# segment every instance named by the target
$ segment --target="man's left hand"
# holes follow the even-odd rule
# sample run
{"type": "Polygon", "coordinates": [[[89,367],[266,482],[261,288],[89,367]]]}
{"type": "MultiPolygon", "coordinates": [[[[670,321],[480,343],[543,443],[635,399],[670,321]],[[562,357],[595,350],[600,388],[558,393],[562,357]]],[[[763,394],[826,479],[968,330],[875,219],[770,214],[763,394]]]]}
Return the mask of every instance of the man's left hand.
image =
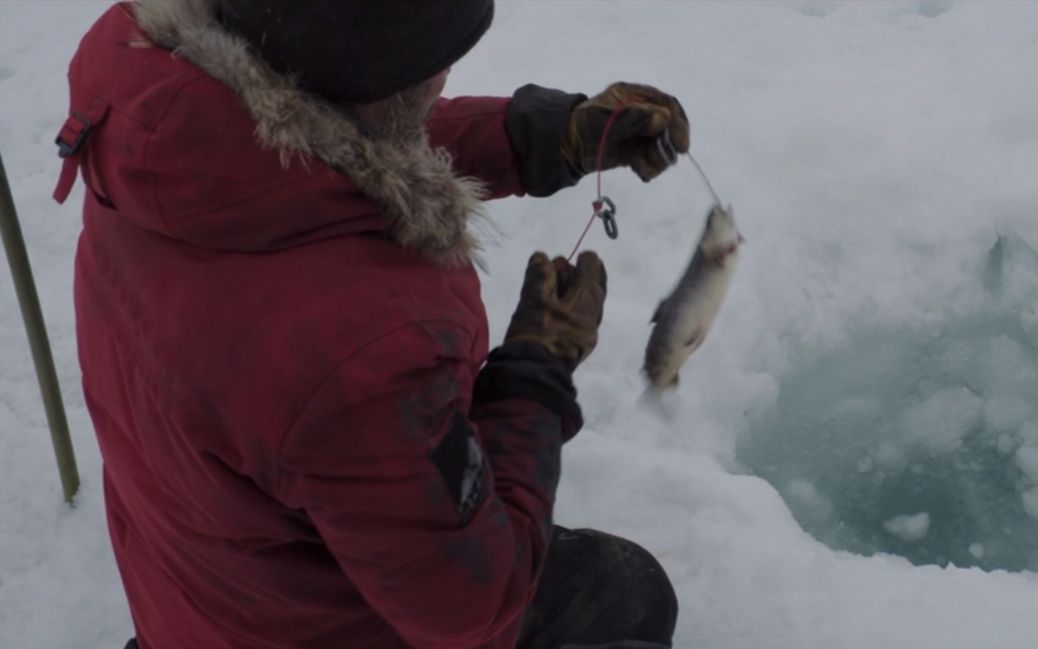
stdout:
{"type": "Polygon", "coordinates": [[[606,137],[602,159],[602,170],[628,165],[645,182],[652,180],[677,160],[677,154],[688,152],[690,143],[690,125],[684,110],[676,98],[651,86],[619,82],[611,85],[603,92],[577,105],[572,111],[567,133],[563,143],[563,154],[572,167],[585,175],[598,169],[599,146],[603,133],[613,114],[619,109],[606,137]]]}

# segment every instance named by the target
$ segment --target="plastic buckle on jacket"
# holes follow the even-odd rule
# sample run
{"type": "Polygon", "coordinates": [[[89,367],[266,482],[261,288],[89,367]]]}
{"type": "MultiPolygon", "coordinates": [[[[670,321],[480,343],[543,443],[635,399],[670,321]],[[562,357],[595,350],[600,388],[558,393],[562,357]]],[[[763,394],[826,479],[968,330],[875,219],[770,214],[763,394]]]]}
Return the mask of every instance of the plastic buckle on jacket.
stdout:
{"type": "Polygon", "coordinates": [[[69,114],[55,139],[63,165],[53,196],[57,202],[63,203],[69,195],[77,177],[82,160],[81,150],[88,135],[105,120],[108,110],[108,102],[100,97],[95,97],[84,106],[79,98],[73,97],[73,106],[80,108],[82,112],[73,110],[69,114]]]}
{"type": "Polygon", "coordinates": [[[78,152],[86,138],[94,126],[94,123],[81,113],[76,112],[72,112],[56,138],[55,143],[59,149],[59,157],[63,158],[67,158],[74,155],[78,152]],[[72,142],[66,141],[65,136],[67,131],[72,137],[72,142]]]}

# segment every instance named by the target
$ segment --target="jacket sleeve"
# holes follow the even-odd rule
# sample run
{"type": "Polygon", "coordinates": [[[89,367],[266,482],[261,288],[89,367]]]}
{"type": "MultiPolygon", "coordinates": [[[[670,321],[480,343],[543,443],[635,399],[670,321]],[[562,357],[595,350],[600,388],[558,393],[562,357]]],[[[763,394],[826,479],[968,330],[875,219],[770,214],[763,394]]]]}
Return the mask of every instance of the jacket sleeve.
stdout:
{"type": "Polygon", "coordinates": [[[445,322],[413,324],[371,344],[340,366],[311,397],[282,443],[278,495],[286,505],[306,511],[344,573],[376,611],[412,646],[445,649],[514,645],[523,612],[532,597],[546,554],[563,437],[572,435],[581,423],[569,374],[541,347],[496,350],[475,382],[467,356],[468,342],[462,329],[445,322]]]}
{"type": "Polygon", "coordinates": [[[562,145],[572,108],[588,97],[529,84],[517,90],[512,98],[488,97],[464,97],[438,100],[428,124],[430,143],[443,147],[451,153],[456,171],[461,175],[473,176],[487,183],[492,198],[528,194],[539,197],[548,196],[563,188],[576,184],[583,175],[567,164],[562,155],[562,145]]]}
{"type": "Polygon", "coordinates": [[[451,155],[455,172],[460,175],[478,178],[486,184],[490,193],[489,198],[500,198],[516,195],[520,196],[526,193],[520,174],[519,164],[506,131],[505,120],[509,101],[508,97],[460,97],[451,99],[439,99],[426,126],[432,146],[445,148],[451,155]]]}

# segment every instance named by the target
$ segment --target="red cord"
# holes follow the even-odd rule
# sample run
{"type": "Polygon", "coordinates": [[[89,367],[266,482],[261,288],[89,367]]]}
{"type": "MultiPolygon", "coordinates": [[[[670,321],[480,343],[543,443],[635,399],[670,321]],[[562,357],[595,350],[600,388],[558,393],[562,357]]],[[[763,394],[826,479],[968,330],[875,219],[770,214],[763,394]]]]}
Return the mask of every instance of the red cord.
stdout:
{"type": "Polygon", "coordinates": [[[573,258],[594,222],[598,212],[597,207],[593,212],[577,242],[567,259],[567,261],[572,262],[573,258]]]}
{"type": "Polygon", "coordinates": [[[577,252],[590,229],[603,204],[602,199],[602,177],[605,146],[607,136],[619,114],[626,108],[631,105],[632,101],[620,104],[616,107],[610,116],[602,133],[598,146],[596,161],[597,185],[597,199],[592,203],[593,211],[589,220],[567,260],[571,261],[577,252]]]}

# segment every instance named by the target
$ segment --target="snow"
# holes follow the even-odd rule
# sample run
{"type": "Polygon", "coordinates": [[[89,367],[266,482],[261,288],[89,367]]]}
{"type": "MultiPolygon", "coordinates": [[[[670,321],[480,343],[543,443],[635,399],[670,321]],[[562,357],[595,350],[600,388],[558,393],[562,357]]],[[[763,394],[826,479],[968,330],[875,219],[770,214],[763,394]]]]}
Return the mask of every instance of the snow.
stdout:
{"type": "MultiPolygon", "coordinates": [[[[1031,648],[1038,633],[1038,487],[1036,481],[1038,358],[1038,182],[1038,3],[954,2],[844,3],[557,2],[499,2],[494,27],[471,54],[455,66],[446,93],[508,94],[527,81],[591,93],[618,79],[657,84],[681,98],[693,122],[693,149],[723,199],[732,203],[747,243],[726,302],[704,346],[688,361],[664,422],[637,408],[640,363],[652,310],[686,264],[708,206],[707,193],[686,162],[647,186],[627,171],[606,174],[603,188],[618,204],[619,241],[609,242],[596,224],[586,245],[600,252],[610,273],[610,292],[598,350],[576,376],[588,426],[566,449],[556,519],[566,525],[595,527],[634,539],[657,555],[674,581],[682,607],[675,646],[725,648],[1031,648]],[[926,512],[894,524],[909,540],[888,533],[883,523],[926,512]]],[[[0,624],[0,648],[120,647],[132,630],[104,526],[99,457],[78,385],[71,284],[81,188],[63,208],[49,199],[59,165],[51,143],[66,109],[65,67],[79,37],[107,2],[0,2],[0,150],[13,186],[58,366],[83,481],[75,509],[63,505],[38,390],[10,279],[0,270],[0,624]]],[[[533,249],[568,253],[591,211],[592,181],[550,199],[506,200],[488,206],[502,232],[488,249],[484,293],[494,338],[500,338],[515,303],[526,258],[533,249]]]]}
{"type": "Polygon", "coordinates": [[[1034,446],[1022,446],[1017,450],[1016,457],[1016,462],[1025,478],[1033,484],[1038,484],[1038,447],[1034,446]]]}
{"type": "Polygon", "coordinates": [[[943,389],[910,408],[905,414],[904,423],[912,439],[931,453],[948,453],[957,450],[980,416],[982,404],[980,399],[964,387],[943,389]]]}

